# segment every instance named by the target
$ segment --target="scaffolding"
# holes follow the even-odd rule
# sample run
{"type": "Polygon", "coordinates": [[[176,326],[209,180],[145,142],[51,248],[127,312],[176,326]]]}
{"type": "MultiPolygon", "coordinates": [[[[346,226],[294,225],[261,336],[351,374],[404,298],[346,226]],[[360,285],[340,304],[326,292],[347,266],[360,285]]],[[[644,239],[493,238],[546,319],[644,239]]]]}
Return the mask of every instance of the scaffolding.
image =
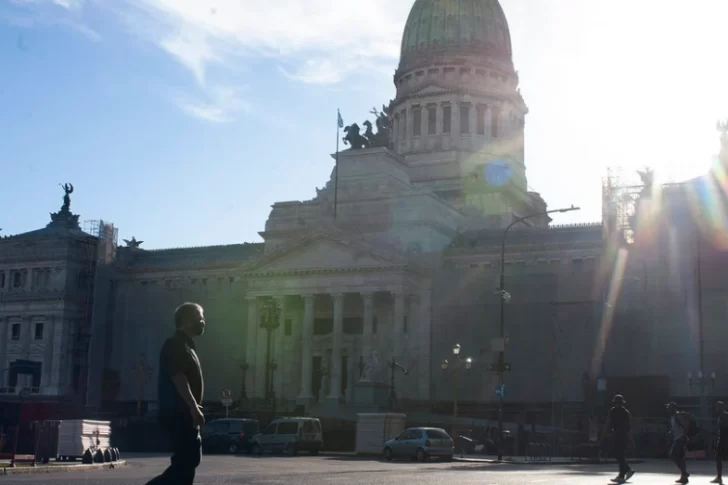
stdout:
{"type": "Polygon", "coordinates": [[[629,244],[633,243],[634,233],[633,223],[638,199],[645,186],[644,184],[634,183],[623,176],[622,168],[608,168],[607,175],[603,180],[602,193],[602,222],[604,239],[609,239],[616,236],[621,241],[629,244]]]}
{"type": "Polygon", "coordinates": [[[118,243],[118,229],[114,227],[114,224],[103,220],[86,220],[84,223],[84,232],[107,242],[111,242],[115,247],[118,243]]]}

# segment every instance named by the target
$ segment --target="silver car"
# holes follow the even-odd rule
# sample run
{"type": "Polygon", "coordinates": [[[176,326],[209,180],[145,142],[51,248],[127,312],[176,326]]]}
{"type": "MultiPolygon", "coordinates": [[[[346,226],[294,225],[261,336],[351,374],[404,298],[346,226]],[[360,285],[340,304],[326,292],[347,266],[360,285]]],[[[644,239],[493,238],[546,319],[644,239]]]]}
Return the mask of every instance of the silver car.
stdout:
{"type": "Polygon", "coordinates": [[[448,460],[452,460],[454,452],[454,443],[452,439],[443,429],[437,428],[410,428],[403,431],[399,436],[384,443],[384,458],[389,461],[395,458],[404,457],[411,458],[421,461],[425,461],[430,457],[439,457],[448,460]]]}

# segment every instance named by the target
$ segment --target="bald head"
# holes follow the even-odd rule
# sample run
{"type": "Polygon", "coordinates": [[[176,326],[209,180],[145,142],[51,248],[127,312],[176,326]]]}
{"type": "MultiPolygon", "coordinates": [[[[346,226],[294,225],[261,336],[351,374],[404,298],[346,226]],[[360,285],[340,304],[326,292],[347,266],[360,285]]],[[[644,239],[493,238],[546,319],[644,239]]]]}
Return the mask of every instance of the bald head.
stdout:
{"type": "Polygon", "coordinates": [[[176,329],[182,331],[192,336],[200,336],[204,332],[205,324],[203,308],[199,304],[188,302],[179,306],[175,311],[174,317],[176,329]]]}

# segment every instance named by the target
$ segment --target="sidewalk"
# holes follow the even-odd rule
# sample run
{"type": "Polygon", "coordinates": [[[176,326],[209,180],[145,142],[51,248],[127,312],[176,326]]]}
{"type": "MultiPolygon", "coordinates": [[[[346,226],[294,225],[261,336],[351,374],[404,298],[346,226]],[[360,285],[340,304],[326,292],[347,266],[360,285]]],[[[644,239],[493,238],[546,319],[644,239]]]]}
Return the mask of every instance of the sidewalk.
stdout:
{"type": "MultiPolygon", "coordinates": [[[[528,465],[557,465],[561,466],[570,465],[614,465],[618,462],[610,458],[606,459],[602,459],[597,462],[589,460],[580,460],[567,457],[560,457],[528,459],[522,456],[510,457],[504,457],[500,463],[494,456],[486,455],[469,455],[455,455],[453,460],[458,462],[481,463],[498,463],[528,465]]],[[[628,464],[636,464],[643,463],[643,460],[635,459],[629,459],[628,464]]]]}
{"type": "Polygon", "coordinates": [[[54,473],[61,472],[112,469],[123,467],[127,465],[127,461],[122,459],[115,462],[99,464],[89,464],[85,465],[80,463],[73,464],[69,463],[52,462],[48,464],[41,464],[34,466],[27,464],[18,464],[15,468],[10,468],[8,461],[0,462],[0,476],[10,475],[31,474],[54,473]]]}

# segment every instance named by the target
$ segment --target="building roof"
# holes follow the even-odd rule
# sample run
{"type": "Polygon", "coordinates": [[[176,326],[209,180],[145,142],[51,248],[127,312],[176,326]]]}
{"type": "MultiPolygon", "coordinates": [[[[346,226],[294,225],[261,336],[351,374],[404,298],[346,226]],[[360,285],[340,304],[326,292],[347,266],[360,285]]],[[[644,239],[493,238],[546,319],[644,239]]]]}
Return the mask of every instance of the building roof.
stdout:
{"type": "Polygon", "coordinates": [[[404,69],[416,59],[431,54],[448,57],[464,53],[479,55],[485,58],[496,59],[510,63],[512,59],[511,39],[507,21],[503,9],[497,0],[416,0],[410,12],[404,31],[401,47],[400,69],[404,69]]]}
{"type": "MultiPolygon", "coordinates": [[[[513,229],[507,235],[507,246],[548,245],[570,244],[577,242],[590,242],[597,243],[601,241],[603,236],[601,223],[589,223],[541,228],[513,229]]],[[[455,237],[449,248],[454,249],[495,248],[500,247],[504,231],[488,229],[486,230],[464,232],[455,237]]]]}
{"type": "Polygon", "coordinates": [[[119,248],[119,260],[127,263],[127,267],[131,269],[173,269],[194,266],[204,267],[217,266],[226,266],[234,268],[246,261],[263,257],[264,243],[244,243],[230,245],[150,250],[145,250],[134,248],[119,248]]]}

